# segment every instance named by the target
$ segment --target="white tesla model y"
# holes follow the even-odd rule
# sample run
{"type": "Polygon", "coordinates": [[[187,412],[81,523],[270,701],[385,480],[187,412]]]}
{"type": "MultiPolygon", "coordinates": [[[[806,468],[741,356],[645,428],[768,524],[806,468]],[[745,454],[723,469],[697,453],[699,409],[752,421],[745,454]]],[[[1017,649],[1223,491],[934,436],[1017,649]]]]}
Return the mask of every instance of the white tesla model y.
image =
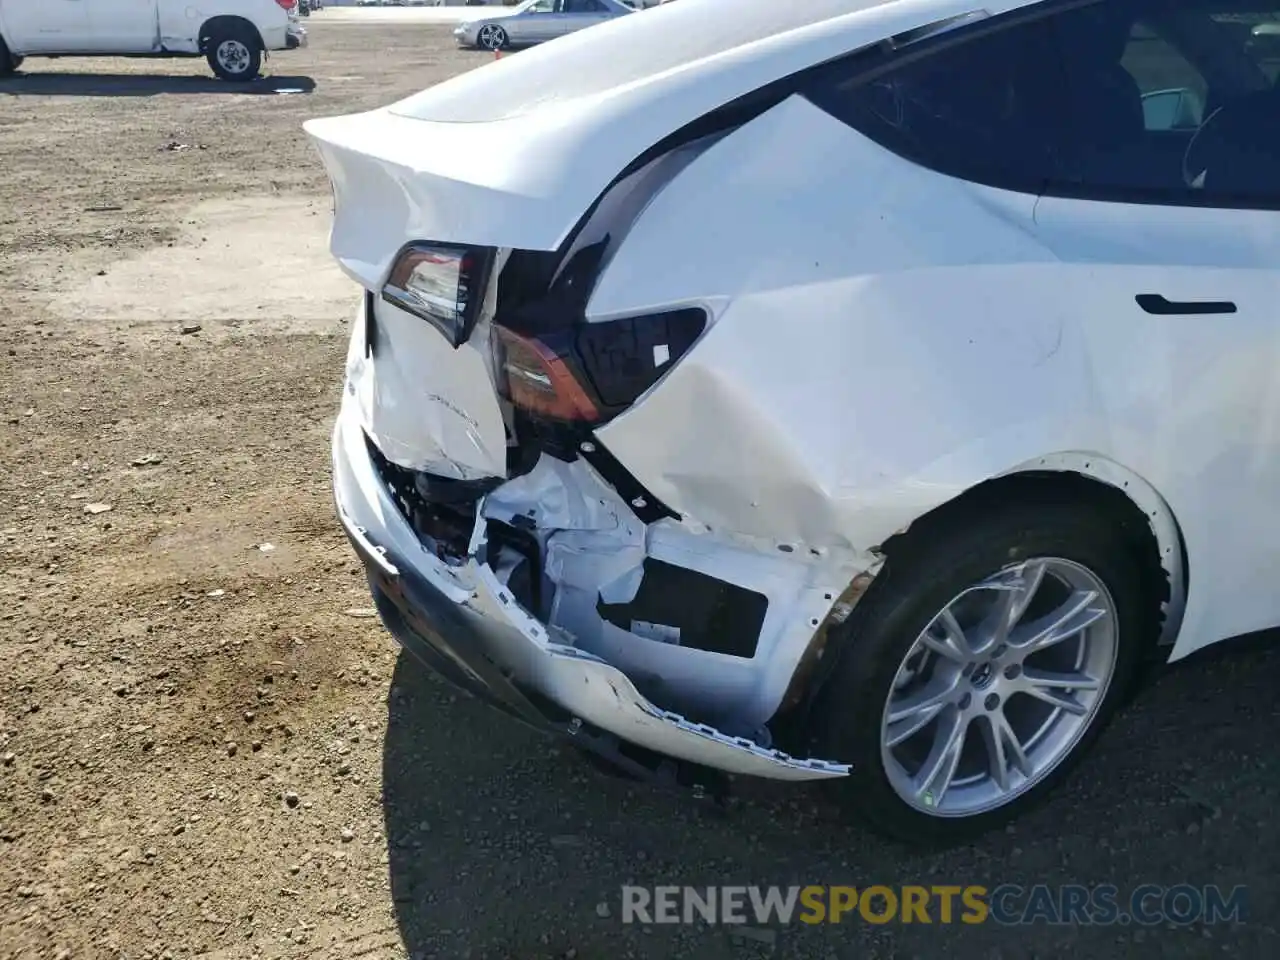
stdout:
{"type": "Polygon", "coordinates": [[[1280,0],[682,0],[490,64],[381,110],[308,123],[335,188],[332,252],[363,291],[333,443],[335,501],[390,632],[425,661],[509,713],[570,737],[629,773],[715,787],[723,774],[828,781],[879,830],[909,840],[953,842],[1004,821],[1048,792],[1098,737],[1145,661],[1177,659],[1220,639],[1280,624],[1280,212],[1280,0]]]}

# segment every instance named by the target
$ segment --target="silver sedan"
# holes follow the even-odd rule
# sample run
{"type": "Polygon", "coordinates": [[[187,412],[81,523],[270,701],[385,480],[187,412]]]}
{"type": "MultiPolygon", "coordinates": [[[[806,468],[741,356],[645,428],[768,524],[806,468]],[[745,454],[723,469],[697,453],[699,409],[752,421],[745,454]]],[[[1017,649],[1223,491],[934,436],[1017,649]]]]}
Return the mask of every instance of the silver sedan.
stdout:
{"type": "Polygon", "coordinates": [[[454,30],[454,36],[460,46],[494,50],[540,43],[624,15],[635,13],[634,8],[617,0],[526,0],[506,14],[463,22],[454,30]]]}

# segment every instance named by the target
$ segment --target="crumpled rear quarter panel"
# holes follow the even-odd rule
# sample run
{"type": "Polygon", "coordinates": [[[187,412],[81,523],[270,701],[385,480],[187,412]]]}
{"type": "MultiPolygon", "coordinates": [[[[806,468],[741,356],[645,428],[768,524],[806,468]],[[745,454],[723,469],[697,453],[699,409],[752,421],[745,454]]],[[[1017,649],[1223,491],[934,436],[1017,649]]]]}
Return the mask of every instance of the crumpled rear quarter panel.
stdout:
{"type": "Polygon", "coordinates": [[[715,321],[689,354],[634,407],[598,432],[602,440],[657,497],[709,527],[810,547],[866,550],[967,487],[1046,449],[1071,449],[1101,422],[1082,344],[1067,332],[1062,308],[1042,296],[1056,264],[1028,233],[1034,198],[965,185],[906,164],[797,96],[710,147],[656,197],[619,247],[589,303],[589,320],[695,302],[707,305],[715,321]]]}

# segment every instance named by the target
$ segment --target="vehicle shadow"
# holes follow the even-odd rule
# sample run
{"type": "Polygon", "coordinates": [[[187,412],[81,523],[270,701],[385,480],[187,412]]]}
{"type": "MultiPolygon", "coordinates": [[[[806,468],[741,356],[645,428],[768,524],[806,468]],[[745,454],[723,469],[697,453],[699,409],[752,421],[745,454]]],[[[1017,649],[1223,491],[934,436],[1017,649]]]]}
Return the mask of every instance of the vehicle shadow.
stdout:
{"type": "Polygon", "coordinates": [[[208,76],[42,72],[30,73],[20,72],[0,81],[0,96],[146,97],[168,94],[273,95],[312,93],[316,87],[315,79],[305,76],[268,76],[246,83],[230,83],[208,76]]]}
{"type": "Polygon", "coordinates": [[[568,748],[545,739],[446,685],[403,654],[394,673],[383,759],[383,795],[390,884],[399,932],[408,956],[615,960],[623,956],[731,960],[759,956],[831,957],[933,955],[966,958],[1079,955],[1136,958],[1200,955],[1206,944],[1238,956],[1261,955],[1280,896],[1272,859],[1280,834],[1274,812],[1280,793],[1274,730],[1280,717],[1280,646],[1273,635],[1266,643],[1231,644],[1163,671],[1118,717],[1084,764],[1048,804],[972,846],[932,853],[903,848],[846,824],[824,790],[742,781],[728,811],[597,774],[568,748]],[[856,916],[838,924],[755,927],[622,923],[622,886],[805,885],[982,885],[1115,884],[1123,899],[1142,884],[1247,886],[1247,922],[1213,927],[1163,925],[1138,931],[1120,925],[986,924],[871,924],[856,916]]]}

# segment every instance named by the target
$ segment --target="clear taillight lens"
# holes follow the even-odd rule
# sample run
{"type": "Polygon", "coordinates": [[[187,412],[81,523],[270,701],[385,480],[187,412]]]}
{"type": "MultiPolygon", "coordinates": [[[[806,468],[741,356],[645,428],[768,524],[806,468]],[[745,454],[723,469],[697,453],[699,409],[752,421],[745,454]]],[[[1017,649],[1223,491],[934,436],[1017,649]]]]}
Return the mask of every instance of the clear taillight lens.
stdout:
{"type": "Polygon", "coordinates": [[[384,300],[429,322],[442,332],[455,348],[466,342],[476,322],[493,253],[488,248],[470,248],[428,244],[413,244],[400,251],[381,294],[384,300]]]}

